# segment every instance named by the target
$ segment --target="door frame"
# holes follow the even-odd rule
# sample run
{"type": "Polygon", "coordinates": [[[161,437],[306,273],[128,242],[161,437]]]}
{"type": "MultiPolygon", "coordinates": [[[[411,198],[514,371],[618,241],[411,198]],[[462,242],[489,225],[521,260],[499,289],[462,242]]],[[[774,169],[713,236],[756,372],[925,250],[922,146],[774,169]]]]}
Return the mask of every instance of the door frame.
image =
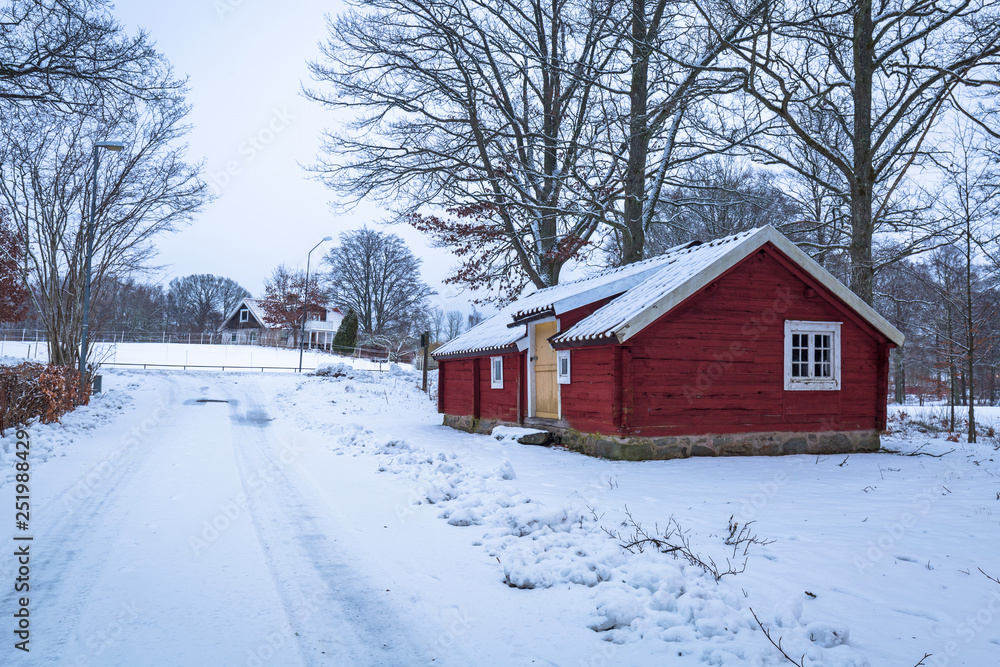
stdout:
{"type": "MultiPolygon", "coordinates": [[[[536,394],[535,371],[536,331],[535,326],[539,324],[555,322],[559,333],[559,319],[553,316],[528,323],[528,352],[527,375],[527,417],[536,417],[536,394]]],[[[561,387],[557,382],[556,389],[558,419],[562,419],[561,387]]]]}

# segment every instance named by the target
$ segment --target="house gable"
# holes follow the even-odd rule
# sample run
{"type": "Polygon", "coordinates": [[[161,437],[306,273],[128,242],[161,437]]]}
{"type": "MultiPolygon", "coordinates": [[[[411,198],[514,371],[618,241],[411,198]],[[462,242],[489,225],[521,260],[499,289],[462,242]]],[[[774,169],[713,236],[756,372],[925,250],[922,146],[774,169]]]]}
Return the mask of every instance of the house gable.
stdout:
{"type": "Polygon", "coordinates": [[[575,344],[604,343],[613,338],[622,344],[665,314],[670,312],[754,253],[769,249],[784,257],[786,266],[794,265],[801,276],[809,278],[814,288],[833,296],[886,338],[896,345],[901,345],[905,338],[892,325],[790,241],[770,226],[765,226],[741,237],[736,236],[711,242],[696,254],[692,253],[688,262],[669,265],[576,325],[560,334],[553,342],[556,347],[575,344]]]}
{"type": "Polygon", "coordinates": [[[262,313],[256,300],[250,299],[243,299],[230,313],[223,321],[222,325],[218,328],[220,332],[241,329],[267,329],[271,328],[266,324],[262,313]]]}

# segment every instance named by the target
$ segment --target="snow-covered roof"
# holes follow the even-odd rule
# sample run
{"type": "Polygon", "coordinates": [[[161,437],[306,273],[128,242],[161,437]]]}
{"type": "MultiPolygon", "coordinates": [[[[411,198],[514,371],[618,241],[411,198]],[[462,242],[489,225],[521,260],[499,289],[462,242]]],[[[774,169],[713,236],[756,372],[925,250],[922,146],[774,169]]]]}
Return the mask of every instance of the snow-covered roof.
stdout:
{"type": "Polygon", "coordinates": [[[515,302],[496,315],[439,348],[435,357],[457,356],[504,349],[523,343],[526,333],[525,324],[510,327],[513,322],[528,321],[532,315],[559,314],[615,295],[619,296],[553,339],[554,345],[611,339],[624,342],[689,297],[702,289],[766,243],[772,244],[895,344],[902,345],[905,337],[887,321],[805,253],[770,225],[707,242],[694,242],[675,247],[658,257],[604,272],[597,275],[536,292],[515,302]]]}
{"type": "Polygon", "coordinates": [[[766,243],[772,244],[895,344],[902,345],[905,337],[879,314],[794,244],[770,225],[699,245],[676,254],[675,259],[641,284],[617,298],[553,339],[553,344],[576,342],[614,337],[620,342],[624,342],[689,297],[702,289],[766,243]]]}
{"type": "Polygon", "coordinates": [[[510,325],[532,316],[549,312],[556,315],[605,298],[620,294],[641,283],[670,261],[672,254],[691,244],[684,244],[658,257],[603,271],[593,276],[564,283],[534,292],[512,303],[495,315],[438,348],[434,353],[435,358],[509,349],[527,336],[525,324],[510,325]]]}

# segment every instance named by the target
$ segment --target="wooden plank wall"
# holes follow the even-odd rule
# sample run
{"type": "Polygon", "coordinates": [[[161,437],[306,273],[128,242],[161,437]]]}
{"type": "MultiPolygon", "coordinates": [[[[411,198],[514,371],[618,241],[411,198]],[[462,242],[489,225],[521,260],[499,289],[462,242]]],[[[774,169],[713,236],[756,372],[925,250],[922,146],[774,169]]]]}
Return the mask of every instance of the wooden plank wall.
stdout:
{"type": "Polygon", "coordinates": [[[876,429],[880,402],[879,362],[878,341],[871,332],[843,314],[769,252],[752,256],[710,286],[627,342],[632,358],[635,394],[632,434],[671,435],[781,430],[792,431],[876,429]],[[842,391],[785,391],[783,386],[784,320],[842,321],[842,391]]]}

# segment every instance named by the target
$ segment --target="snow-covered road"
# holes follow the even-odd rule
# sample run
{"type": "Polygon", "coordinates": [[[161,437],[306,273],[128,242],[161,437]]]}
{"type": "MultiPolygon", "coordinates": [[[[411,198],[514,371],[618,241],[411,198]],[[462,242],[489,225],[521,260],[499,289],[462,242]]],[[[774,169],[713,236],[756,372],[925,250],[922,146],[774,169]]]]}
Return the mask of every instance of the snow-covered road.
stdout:
{"type": "MultiPolygon", "coordinates": [[[[56,475],[39,475],[35,501],[39,518],[33,541],[33,610],[30,664],[86,665],[409,664],[424,662],[421,648],[389,601],[391,592],[356,567],[363,557],[338,519],[352,508],[338,505],[306,468],[301,434],[267,407],[268,399],[253,382],[234,382],[218,375],[166,375],[156,376],[154,390],[145,392],[133,427],[107,443],[93,443],[87,472],[62,489],[51,488],[43,481],[56,475]]],[[[14,603],[8,594],[4,609],[14,603]]]]}

